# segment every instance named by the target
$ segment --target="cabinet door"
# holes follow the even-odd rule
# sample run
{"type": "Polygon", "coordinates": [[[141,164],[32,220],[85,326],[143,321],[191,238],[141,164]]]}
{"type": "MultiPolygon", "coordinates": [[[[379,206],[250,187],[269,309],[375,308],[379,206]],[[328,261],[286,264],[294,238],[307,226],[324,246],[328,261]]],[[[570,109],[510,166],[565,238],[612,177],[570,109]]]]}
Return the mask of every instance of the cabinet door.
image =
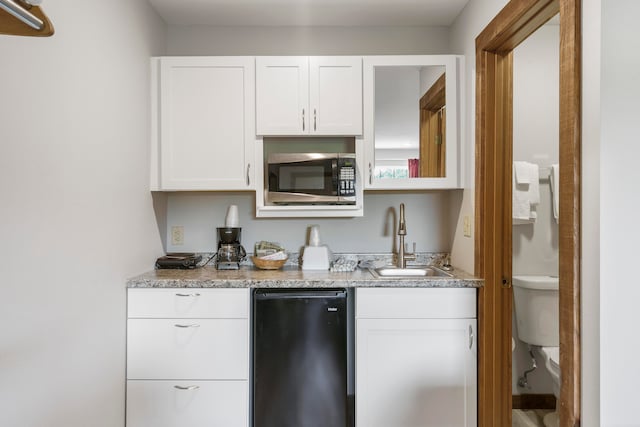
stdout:
{"type": "Polygon", "coordinates": [[[254,188],[253,172],[254,116],[254,66],[252,58],[240,57],[186,58],[161,58],[160,63],[159,127],[160,165],[160,190],[245,190],[254,188]]]}
{"type": "Polygon", "coordinates": [[[309,70],[307,57],[256,57],[256,134],[261,135],[299,135],[309,133],[309,70]]]}
{"type": "Polygon", "coordinates": [[[126,426],[132,427],[246,427],[248,423],[248,387],[246,381],[133,381],[129,380],[127,386],[126,426]]]}
{"type": "Polygon", "coordinates": [[[464,108],[461,86],[465,79],[462,74],[464,57],[453,55],[384,55],[363,57],[363,111],[364,119],[363,134],[365,146],[365,190],[387,190],[448,189],[463,188],[461,131],[463,123],[461,119],[464,108]]]}
{"type": "Polygon", "coordinates": [[[362,135],[362,57],[310,57],[310,130],[312,134],[325,135],[362,135]]]}
{"type": "Polygon", "coordinates": [[[475,335],[476,319],[357,319],[357,326],[356,395],[357,421],[358,427],[471,427],[476,425],[476,352],[475,335]]]}

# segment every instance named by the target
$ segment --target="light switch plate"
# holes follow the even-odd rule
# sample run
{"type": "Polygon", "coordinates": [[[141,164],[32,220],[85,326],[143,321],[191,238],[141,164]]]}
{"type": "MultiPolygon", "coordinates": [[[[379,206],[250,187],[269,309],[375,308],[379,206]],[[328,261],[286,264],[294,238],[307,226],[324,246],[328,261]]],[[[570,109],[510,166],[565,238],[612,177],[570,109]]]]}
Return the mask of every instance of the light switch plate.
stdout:
{"type": "Polygon", "coordinates": [[[465,237],[471,237],[471,220],[469,215],[465,215],[463,219],[463,233],[465,237]]]}

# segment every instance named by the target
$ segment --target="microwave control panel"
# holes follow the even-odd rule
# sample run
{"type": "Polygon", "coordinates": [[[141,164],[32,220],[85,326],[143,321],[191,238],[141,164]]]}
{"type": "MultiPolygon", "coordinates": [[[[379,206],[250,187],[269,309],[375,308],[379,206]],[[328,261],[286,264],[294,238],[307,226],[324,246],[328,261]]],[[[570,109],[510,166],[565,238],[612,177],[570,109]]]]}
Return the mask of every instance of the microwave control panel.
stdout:
{"type": "Polygon", "coordinates": [[[351,158],[344,158],[342,157],[338,159],[338,168],[339,172],[338,179],[338,195],[345,197],[355,197],[355,183],[356,185],[355,170],[355,159],[351,158]]]}

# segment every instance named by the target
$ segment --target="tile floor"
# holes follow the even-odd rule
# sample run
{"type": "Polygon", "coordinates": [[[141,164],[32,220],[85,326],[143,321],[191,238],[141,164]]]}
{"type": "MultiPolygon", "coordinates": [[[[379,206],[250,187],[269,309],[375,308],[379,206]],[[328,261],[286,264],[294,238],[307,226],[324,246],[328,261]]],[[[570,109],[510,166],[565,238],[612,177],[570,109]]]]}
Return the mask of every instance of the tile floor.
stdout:
{"type": "Polygon", "coordinates": [[[512,427],[544,427],[543,419],[545,415],[554,411],[550,410],[526,410],[514,409],[512,413],[512,427]]]}

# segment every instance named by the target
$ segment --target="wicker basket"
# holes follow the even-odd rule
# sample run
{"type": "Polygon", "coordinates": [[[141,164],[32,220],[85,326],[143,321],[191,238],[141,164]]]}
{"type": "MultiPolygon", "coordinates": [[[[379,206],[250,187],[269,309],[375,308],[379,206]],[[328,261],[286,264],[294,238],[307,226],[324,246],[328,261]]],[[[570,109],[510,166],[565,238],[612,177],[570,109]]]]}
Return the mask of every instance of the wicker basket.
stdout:
{"type": "Polygon", "coordinates": [[[287,261],[288,257],[284,259],[280,260],[268,260],[253,256],[252,261],[257,268],[261,269],[270,270],[274,270],[282,268],[287,261]]]}

